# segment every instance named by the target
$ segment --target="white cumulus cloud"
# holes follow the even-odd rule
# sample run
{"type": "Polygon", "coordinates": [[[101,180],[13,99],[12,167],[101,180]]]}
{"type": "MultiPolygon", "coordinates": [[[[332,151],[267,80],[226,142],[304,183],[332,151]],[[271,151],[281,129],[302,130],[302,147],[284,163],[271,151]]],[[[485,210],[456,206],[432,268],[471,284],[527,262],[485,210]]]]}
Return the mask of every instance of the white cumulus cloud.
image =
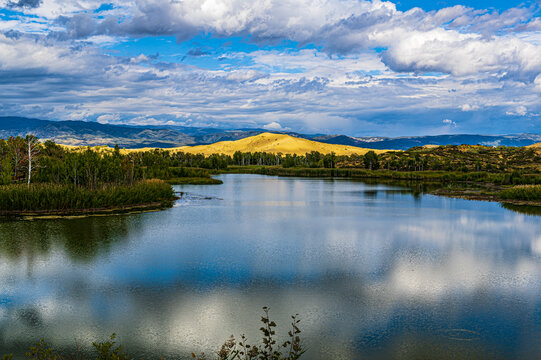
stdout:
{"type": "Polygon", "coordinates": [[[283,128],[280,123],[276,122],[273,122],[266,124],[262,127],[267,130],[271,130],[278,131],[283,130],[283,128]]]}

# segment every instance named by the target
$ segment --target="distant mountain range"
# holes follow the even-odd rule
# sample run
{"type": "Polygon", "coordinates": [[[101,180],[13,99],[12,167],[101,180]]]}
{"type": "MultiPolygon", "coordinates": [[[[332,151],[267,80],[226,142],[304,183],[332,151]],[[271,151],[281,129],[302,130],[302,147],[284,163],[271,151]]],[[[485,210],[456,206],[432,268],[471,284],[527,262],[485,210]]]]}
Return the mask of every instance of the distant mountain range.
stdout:
{"type": "Polygon", "coordinates": [[[532,145],[541,141],[541,135],[537,134],[488,135],[459,134],[455,135],[443,135],[402,137],[393,138],[381,137],[362,137],[356,138],[343,135],[328,135],[312,137],[312,140],[319,141],[327,143],[347,145],[375,149],[386,149],[405,150],[416,146],[435,145],[460,145],[464,144],[471,145],[500,146],[515,146],[519,147],[532,145]]]}
{"type": "MultiPolygon", "coordinates": [[[[117,143],[120,147],[129,148],[152,147],[166,148],[190,145],[203,145],[228,140],[233,141],[257,135],[269,131],[262,129],[245,129],[231,130],[176,126],[165,126],[161,127],[151,126],[132,126],[101,124],[96,122],[72,121],[56,121],[33,119],[21,117],[0,117],[0,138],[4,138],[31,133],[42,139],[49,139],[61,144],[72,145],[106,145],[113,146],[117,143]]],[[[401,137],[396,138],[382,137],[352,137],[344,135],[309,135],[290,132],[276,132],[330,144],[344,145],[375,149],[385,149],[404,150],[415,146],[434,145],[458,145],[462,144],[496,146],[526,146],[541,142],[541,134],[489,135],[473,135],[469,134],[401,137]]]]}

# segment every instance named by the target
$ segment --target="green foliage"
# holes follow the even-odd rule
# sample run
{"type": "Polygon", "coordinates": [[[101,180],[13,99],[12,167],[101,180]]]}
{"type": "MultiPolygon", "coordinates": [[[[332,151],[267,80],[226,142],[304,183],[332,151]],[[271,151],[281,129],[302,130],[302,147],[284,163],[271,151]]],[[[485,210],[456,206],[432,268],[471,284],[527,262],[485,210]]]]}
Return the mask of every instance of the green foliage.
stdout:
{"type": "Polygon", "coordinates": [[[501,199],[511,200],[537,201],[541,201],[541,185],[519,185],[503,190],[500,194],[501,199]]]}
{"type": "MultiPolygon", "coordinates": [[[[129,360],[134,359],[126,353],[125,353],[120,345],[117,346],[115,340],[117,335],[113,333],[110,337],[110,339],[104,342],[93,342],[92,345],[95,349],[97,353],[96,356],[96,360],[129,360]]],[[[43,338],[39,342],[29,348],[29,350],[26,354],[26,359],[31,360],[59,360],[63,358],[48,344],[47,344],[43,338]]],[[[3,355],[2,360],[13,360],[13,354],[3,355]]],[[[67,358],[74,358],[74,356],[70,356],[67,358]]],[[[76,356],[76,358],[81,358],[80,356],[76,356]]]]}
{"type": "Polygon", "coordinates": [[[378,155],[373,151],[368,151],[364,156],[364,162],[365,168],[366,168],[370,170],[375,170],[379,169],[380,163],[379,165],[378,155]]]}
{"type": "Polygon", "coordinates": [[[507,173],[470,172],[448,171],[401,171],[385,170],[381,169],[376,171],[356,168],[337,168],[333,169],[319,168],[304,168],[294,167],[290,168],[262,166],[238,167],[229,167],[227,172],[232,173],[249,173],[278,176],[315,177],[342,177],[372,179],[425,181],[447,183],[465,182],[488,183],[500,185],[521,184],[541,184],[541,174],[526,174],[518,172],[507,173]]]}
{"type": "Polygon", "coordinates": [[[60,359],[58,355],[54,353],[53,349],[42,339],[33,346],[31,346],[29,350],[26,354],[26,358],[30,360],[55,360],[60,359]]]}
{"type": "Polygon", "coordinates": [[[2,159],[0,163],[1,168],[0,173],[0,185],[4,185],[11,184],[12,180],[12,175],[13,171],[12,166],[10,159],[6,157],[6,158],[2,159]]]}
{"type": "Polygon", "coordinates": [[[94,342],[92,344],[97,351],[97,355],[96,360],[131,360],[132,358],[127,353],[123,352],[121,344],[115,347],[116,343],[115,341],[116,337],[116,333],[113,333],[108,341],[98,343],[94,342]]]}
{"type": "Polygon", "coordinates": [[[169,202],[175,197],[170,185],[161,180],[147,180],[138,182],[132,185],[126,185],[104,184],[94,188],[82,187],[71,185],[43,184],[32,184],[28,187],[21,184],[0,186],[0,212],[19,211],[38,211],[57,210],[62,211],[94,209],[101,209],[113,207],[137,205],[158,202],[169,202]]]}
{"type": "Polygon", "coordinates": [[[180,177],[178,178],[174,178],[166,180],[165,180],[168,184],[175,185],[218,185],[223,184],[223,181],[216,179],[208,177],[180,177]]]}
{"type": "MultiPolygon", "coordinates": [[[[263,333],[260,345],[250,345],[244,334],[238,343],[233,335],[226,341],[216,353],[214,360],[297,360],[308,350],[301,344],[299,322],[298,315],[292,316],[291,329],[288,333],[288,339],[281,344],[277,344],[275,328],[277,327],[276,323],[270,319],[268,307],[263,307],[264,315],[260,318],[263,325],[259,330],[263,333]]],[[[192,352],[192,358],[199,360],[205,360],[208,358],[203,354],[198,356],[192,352]]]]}
{"type": "MultiPolygon", "coordinates": [[[[413,148],[406,151],[397,151],[378,154],[370,150],[364,155],[338,156],[334,154],[324,154],[314,151],[301,155],[288,155],[259,152],[237,152],[232,156],[217,154],[208,156],[157,149],[123,154],[118,147],[114,149],[102,148],[85,148],[69,149],[58,145],[51,141],[36,144],[35,154],[32,159],[40,166],[32,166],[32,182],[53,182],[57,184],[71,184],[77,186],[96,187],[104,183],[131,184],[144,179],[157,178],[165,180],[181,178],[210,178],[209,170],[225,170],[232,166],[279,166],[284,168],[343,169],[375,170],[380,169],[403,172],[446,171],[445,172],[506,174],[515,173],[536,175],[541,171],[541,153],[531,148],[470,146],[440,146],[433,148],[413,148]]],[[[0,140],[0,183],[6,184],[24,182],[28,177],[28,162],[27,149],[28,141],[37,139],[30,137],[13,137],[6,140],[0,140]]],[[[501,179],[501,184],[519,184],[517,177],[501,179]]]]}

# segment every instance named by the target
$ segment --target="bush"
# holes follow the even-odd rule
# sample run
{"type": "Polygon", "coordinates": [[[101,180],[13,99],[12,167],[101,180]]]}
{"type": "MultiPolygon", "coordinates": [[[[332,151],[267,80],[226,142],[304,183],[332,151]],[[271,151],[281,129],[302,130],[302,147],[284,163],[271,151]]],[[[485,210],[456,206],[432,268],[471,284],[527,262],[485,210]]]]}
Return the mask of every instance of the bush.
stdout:
{"type": "MultiPolygon", "coordinates": [[[[269,308],[263,307],[264,315],[260,318],[263,325],[260,329],[263,334],[261,344],[257,345],[249,345],[245,336],[241,335],[241,339],[238,343],[233,335],[224,343],[216,354],[215,360],[297,360],[308,350],[301,345],[300,335],[301,332],[298,326],[300,322],[296,315],[292,317],[291,329],[288,333],[288,340],[281,344],[277,344],[275,336],[276,323],[269,318],[269,308]]],[[[192,352],[192,357],[197,360],[206,360],[207,358],[203,353],[199,356],[192,352]]]]}
{"type": "Polygon", "coordinates": [[[110,337],[110,340],[103,342],[98,343],[94,342],[92,344],[98,353],[97,360],[128,360],[133,359],[127,353],[123,352],[121,345],[115,347],[116,341],[115,343],[116,334],[113,333],[110,337]]]}

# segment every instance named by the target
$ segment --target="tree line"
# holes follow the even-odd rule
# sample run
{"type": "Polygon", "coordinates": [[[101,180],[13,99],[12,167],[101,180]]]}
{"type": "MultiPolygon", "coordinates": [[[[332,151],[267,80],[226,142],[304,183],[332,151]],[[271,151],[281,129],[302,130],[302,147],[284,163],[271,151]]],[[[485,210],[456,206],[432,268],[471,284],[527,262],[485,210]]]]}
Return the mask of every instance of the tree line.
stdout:
{"type": "Polygon", "coordinates": [[[372,170],[380,169],[412,172],[430,170],[453,171],[470,171],[503,172],[517,170],[539,172],[540,154],[531,148],[466,146],[442,146],[431,149],[415,148],[405,151],[389,152],[378,154],[372,150],[363,155],[340,156],[333,153],[325,154],[314,151],[303,155],[277,154],[261,152],[237,152],[232,155],[215,154],[209,156],[157,149],[145,151],[122,152],[117,145],[114,149],[85,147],[71,148],[59,145],[49,140],[41,142],[32,134],[25,137],[11,137],[4,140],[0,138],[0,184],[15,184],[38,182],[42,183],[46,182],[94,188],[103,183],[124,184],[132,184],[140,180],[156,178],[167,179],[182,177],[199,177],[203,174],[199,169],[208,169],[221,170],[233,166],[279,166],[285,168],[301,167],[306,168],[356,168],[372,170]]]}

